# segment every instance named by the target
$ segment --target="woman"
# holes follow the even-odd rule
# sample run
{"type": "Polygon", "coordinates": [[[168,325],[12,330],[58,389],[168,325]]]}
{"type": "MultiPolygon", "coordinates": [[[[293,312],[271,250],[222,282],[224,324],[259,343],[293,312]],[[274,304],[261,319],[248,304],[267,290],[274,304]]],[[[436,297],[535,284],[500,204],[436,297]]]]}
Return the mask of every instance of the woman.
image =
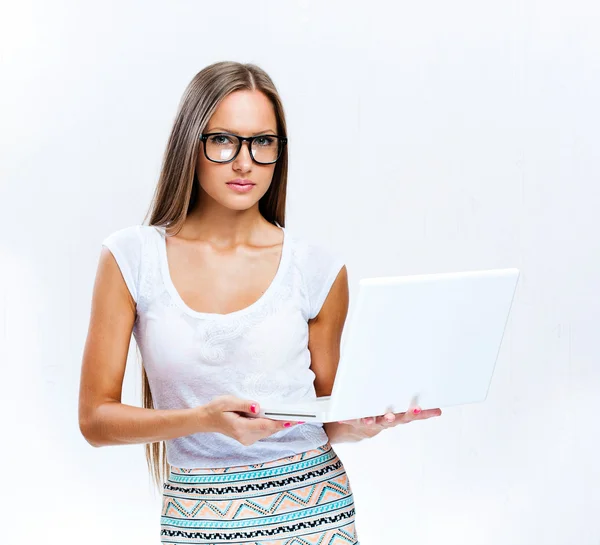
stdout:
{"type": "Polygon", "coordinates": [[[324,424],[274,421],[258,417],[259,401],[296,401],[330,394],[339,357],[341,336],[348,309],[348,284],[346,266],[335,254],[293,235],[284,228],[288,158],[286,122],[280,98],[269,76],[255,65],[219,61],[196,74],[183,95],[166,150],[148,225],[134,225],[113,233],[104,240],[94,288],[90,326],[82,364],[79,416],[82,433],[93,446],[145,443],[148,464],[162,492],[161,543],[358,544],[352,491],[345,470],[330,443],[370,438],[385,428],[441,414],[439,409],[385,415],[359,421],[324,424]],[[132,331],[143,360],[143,408],[122,404],[120,393],[132,331]]]}

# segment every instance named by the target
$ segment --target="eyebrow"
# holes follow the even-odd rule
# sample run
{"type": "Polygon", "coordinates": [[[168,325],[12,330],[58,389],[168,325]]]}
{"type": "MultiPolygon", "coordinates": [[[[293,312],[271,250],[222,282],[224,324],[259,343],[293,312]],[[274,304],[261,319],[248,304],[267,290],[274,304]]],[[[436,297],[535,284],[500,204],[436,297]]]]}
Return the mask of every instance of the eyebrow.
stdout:
{"type": "MultiPolygon", "coordinates": [[[[238,134],[233,131],[226,129],[222,127],[214,127],[206,130],[207,133],[212,132],[216,130],[220,130],[234,134],[238,134]]],[[[276,132],[271,129],[268,129],[260,131],[253,133],[252,137],[253,136],[264,133],[271,133],[276,134],[276,132]]]]}

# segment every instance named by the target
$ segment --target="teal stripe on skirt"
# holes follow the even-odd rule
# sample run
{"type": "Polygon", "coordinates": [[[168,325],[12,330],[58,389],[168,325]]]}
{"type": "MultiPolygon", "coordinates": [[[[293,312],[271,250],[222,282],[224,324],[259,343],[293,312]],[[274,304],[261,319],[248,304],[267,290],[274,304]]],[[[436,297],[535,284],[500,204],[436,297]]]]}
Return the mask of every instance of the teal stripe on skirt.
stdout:
{"type": "Polygon", "coordinates": [[[355,511],[354,500],[349,480],[342,463],[330,444],[326,443],[322,447],[293,456],[257,465],[212,469],[191,469],[171,467],[167,480],[164,484],[160,531],[161,543],[170,545],[191,544],[213,545],[225,544],[266,545],[359,545],[355,525],[355,511]]]}

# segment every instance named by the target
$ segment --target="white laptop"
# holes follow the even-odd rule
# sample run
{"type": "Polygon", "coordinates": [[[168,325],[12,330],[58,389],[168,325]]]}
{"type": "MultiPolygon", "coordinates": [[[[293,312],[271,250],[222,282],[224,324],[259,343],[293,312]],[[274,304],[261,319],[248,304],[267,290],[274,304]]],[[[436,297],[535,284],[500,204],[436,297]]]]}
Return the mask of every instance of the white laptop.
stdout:
{"type": "Polygon", "coordinates": [[[514,296],[519,275],[518,268],[435,274],[360,279],[357,302],[348,326],[331,395],[302,403],[261,404],[261,416],[278,420],[288,420],[326,422],[403,412],[418,404],[423,410],[480,402],[486,399],[514,296]]]}

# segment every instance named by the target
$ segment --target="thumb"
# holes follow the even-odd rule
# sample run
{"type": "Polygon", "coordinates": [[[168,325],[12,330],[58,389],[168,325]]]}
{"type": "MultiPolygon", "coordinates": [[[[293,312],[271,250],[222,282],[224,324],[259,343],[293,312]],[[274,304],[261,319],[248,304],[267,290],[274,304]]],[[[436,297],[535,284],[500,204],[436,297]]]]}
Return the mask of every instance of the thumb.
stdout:
{"type": "Polygon", "coordinates": [[[260,408],[258,402],[250,400],[241,399],[235,396],[229,395],[220,396],[220,410],[227,412],[242,412],[254,414],[259,414],[260,408]]]}
{"type": "Polygon", "coordinates": [[[246,413],[257,414],[259,413],[260,409],[259,403],[251,400],[243,400],[239,400],[239,406],[235,410],[246,412],[246,413]]]}

